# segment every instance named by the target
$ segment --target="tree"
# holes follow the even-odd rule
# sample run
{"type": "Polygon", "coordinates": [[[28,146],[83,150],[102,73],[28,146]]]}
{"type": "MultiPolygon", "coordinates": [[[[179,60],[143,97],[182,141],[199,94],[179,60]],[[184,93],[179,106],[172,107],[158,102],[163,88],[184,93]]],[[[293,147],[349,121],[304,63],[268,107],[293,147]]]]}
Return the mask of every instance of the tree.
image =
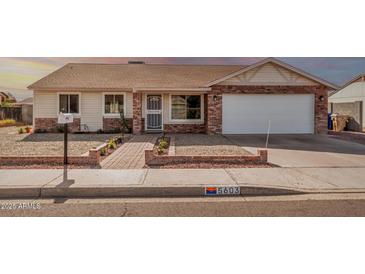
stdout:
{"type": "Polygon", "coordinates": [[[6,99],[2,102],[1,103],[1,107],[11,107],[12,105],[12,104],[11,100],[7,99],[6,99]]]}
{"type": "Polygon", "coordinates": [[[128,131],[128,125],[123,112],[122,110],[120,113],[120,120],[119,120],[122,136],[123,138],[125,133],[126,132],[128,131]]]}

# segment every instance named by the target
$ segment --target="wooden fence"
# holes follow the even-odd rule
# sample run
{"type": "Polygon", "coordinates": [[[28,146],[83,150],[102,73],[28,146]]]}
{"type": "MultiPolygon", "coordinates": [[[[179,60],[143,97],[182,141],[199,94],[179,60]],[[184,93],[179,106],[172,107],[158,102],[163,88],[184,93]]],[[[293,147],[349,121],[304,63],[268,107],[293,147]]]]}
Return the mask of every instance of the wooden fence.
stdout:
{"type": "Polygon", "coordinates": [[[22,110],[21,106],[17,106],[15,107],[0,107],[0,120],[9,119],[13,119],[18,122],[22,122],[22,110]]]}

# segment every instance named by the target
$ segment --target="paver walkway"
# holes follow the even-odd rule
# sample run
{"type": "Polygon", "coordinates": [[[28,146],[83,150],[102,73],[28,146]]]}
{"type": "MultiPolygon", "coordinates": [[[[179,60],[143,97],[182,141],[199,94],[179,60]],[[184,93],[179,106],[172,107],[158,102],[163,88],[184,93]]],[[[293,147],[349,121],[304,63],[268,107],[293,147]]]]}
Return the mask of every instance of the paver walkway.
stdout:
{"type": "Polygon", "coordinates": [[[152,149],[159,135],[153,134],[146,135],[135,136],[120,147],[111,155],[102,161],[100,164],[103,169],[138,169],[144,167],[145,163],[144,151],[148,149],[152,149]]]}

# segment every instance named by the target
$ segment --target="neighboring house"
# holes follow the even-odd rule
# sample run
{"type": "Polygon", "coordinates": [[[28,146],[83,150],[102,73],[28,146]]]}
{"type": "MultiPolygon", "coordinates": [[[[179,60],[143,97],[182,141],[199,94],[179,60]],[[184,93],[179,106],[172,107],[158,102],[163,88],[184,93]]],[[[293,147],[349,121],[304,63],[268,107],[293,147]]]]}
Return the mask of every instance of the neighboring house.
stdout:
{"type": "Polygon", "coordinates": [[[14,104],[16,106],[20,106],[22,111],[21,110],[22,116],[22,122],[30,125],[31,124],[33,123],[33,97],[29,97],[29,98],[24,99],[14,104]]]}
{"type": "Polygon", "coordinates": [[[98,64],[76,63],[68,64],[31,85],[27,88],[34,90],[34,128],[50,131],[56,129],[58,112],[72,112],[75,117],[72,130],[109,131],[119,127],[119,111],[123,111],[134,134],[146,132],[229,134],[266,134],[269,120],[271,124],[271,133],[325,133],[327,129],[327,107],[328,91],[338,88],[336,86],[273,58],[269,58],[249,66],[176,65],[132,64],[98,64]]]}
{"type": "Polygon", "coordinates": [[[27,98],[22,100],[16,103],[16,105],[33,105],[33,97],[29,97],[27,98]]]}
{"type": "Polygon", "coordinates": [[[365,110],[364,106],[365,102],[365,74],[356,77],[347,83],[340,89],[332,94],[329,98],[329,104],[330,112],[335,113],[350,115],[354,120],[353,130],[361,131],[361,130],[365,131],[365,110]]]}
{"type": "Polygon", "coordinates": [[[4,103],[2,102],[14,103],[16,102],[16,98],[10,93],[8,92],[4,92],[0,91],[0,104],[4,103]]]}

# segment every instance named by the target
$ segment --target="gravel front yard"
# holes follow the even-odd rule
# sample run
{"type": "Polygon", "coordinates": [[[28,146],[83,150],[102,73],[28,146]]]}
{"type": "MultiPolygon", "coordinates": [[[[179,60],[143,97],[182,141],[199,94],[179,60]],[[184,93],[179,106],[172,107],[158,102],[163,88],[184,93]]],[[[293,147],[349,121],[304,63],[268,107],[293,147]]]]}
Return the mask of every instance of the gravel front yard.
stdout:
{"type": "Polygon", "coordinates": [[[176,134],[172,135],[168,135],[174,138],[176,155],[252,155],[251,153],[236,145],[224,136],[218,135],[191,134],[190,134],[176,134]]]}
{"type": "MultiPolygon", "coordinates": [[[[53,133],[31,134],[18,134],[16,127],[6,127],[4,128],[0,128],[0,156],[56,156],[54,155],[63,156],[63,133],[53,133]]],[[[89,149],[100,145],[110,138],[120,135],[116,134],[69,134],[69,142],[68,151],[69,155],[78,156],[88,152],[89,149]]]]}

